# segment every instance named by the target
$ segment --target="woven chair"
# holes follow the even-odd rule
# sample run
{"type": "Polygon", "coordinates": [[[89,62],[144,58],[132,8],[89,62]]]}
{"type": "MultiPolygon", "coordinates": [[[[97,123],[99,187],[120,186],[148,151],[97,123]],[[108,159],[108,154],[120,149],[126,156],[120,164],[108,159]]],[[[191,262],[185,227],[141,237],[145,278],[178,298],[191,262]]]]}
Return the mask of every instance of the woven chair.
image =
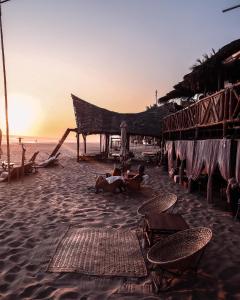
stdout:
{"type": "Polygon", "coordinates": [[[153,214],[145,216],[145,224],[144,233],[148,243],[150,247],[154,244],[155,241],[164,236],[176,233],[176,232],[184,230],[189,229],[189,226],[184,219],[181,214],[163,213],[159,214],[153,213],[153,214]]]}
{"type": "Polygon", "coordinates": [[[169,193],[167,194],[159,195],[146,202],[143,203],[138,209],[138,214],[144,217],[144,216],[149,215],[152,213],[161,213],[166,211],[175,205],[177,201],[177,197],[175,194],[169,193]]]}
{"type": "Polygon", "coordinates": [[[150,247],[152,245],[155,237],[161,234],[169,234],[174,233],[180,230],[183,230],[189,228],[187,224],[184,220],[181,215],[171,214],[164,213],[171,208],[173,209],[177,201],[177,196],[174,194],[169,193],[169,194],[160,195],[146,202],[138,209],[138,214],[144,217],[143,226],[143,238],[147,238],[146,239],[150,247]]]}
{"type": "Polygon", "coordinates": [[[211,229],[204,227],[198,227],[179,232],[169,236],[157,243],[148,251],[147,256],[148,261],[153,264],[153,269],[156,273],[160,272],[160,280],[153,277],[153,283],[157,289],[164,289],[168,288],[174,278],[174,277],[184,275],[182,274],[188,270],[194,270],[196,275],[200,260],[207,245],[212,237],[212,233],[211,229]],[[167,277],[169,279],[164,288],[164,278],[166,282],[167,277]]]}

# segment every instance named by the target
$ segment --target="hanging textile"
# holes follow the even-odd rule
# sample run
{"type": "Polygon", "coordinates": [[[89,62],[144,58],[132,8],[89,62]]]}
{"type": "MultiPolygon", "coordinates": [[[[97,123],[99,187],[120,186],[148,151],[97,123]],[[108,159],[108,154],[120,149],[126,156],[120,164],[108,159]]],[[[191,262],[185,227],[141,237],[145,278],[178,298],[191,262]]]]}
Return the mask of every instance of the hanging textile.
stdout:
{"type": "Polygon", "coordinates": [[[193,162],[192,166],[191,179],[196,180],[198,179],[202,171],[203,167],[205,167],[205,170],[208,175],[207,198],[210,203],[212,200],[212,177],[217,166],[218,166],[222,177],[227,181],[230,177],[230,162],[231,140],[223,139],[221,140],[203,140],[195,142],[195,146],[193,162]]]}
{"type": "Polygon", "coordinates": [[[169,174],[171,173],[174,168],[174,142],[172,141],[167,141],[165,147],[165,153],[169,154],[168,155],[168,170],[169,174]]]}
{"type": "Polygon", "coordinates": [[[186,160],[186,175],[188,176],[191,174],[192,168],[193,155],[194,147],[194,141],[190,141],[185,140],[181,141],[176,141],[174,142],[176,155],[181,161],[186,160]]]}

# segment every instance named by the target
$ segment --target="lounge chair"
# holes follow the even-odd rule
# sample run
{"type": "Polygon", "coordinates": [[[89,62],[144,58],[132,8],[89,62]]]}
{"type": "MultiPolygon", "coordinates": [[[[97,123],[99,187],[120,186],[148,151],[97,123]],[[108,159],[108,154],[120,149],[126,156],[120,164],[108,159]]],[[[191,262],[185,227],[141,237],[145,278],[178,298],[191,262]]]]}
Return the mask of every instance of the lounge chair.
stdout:
{"type": "Polygon", "coordinates": [[[126,188],[132,191],[139,191],[141,188],[142,178],[136,177],[136,178],[134,177],[129,179],[127,179],[129,180],[125,182],[125,184],[126,188]]]}
{"type": "MultiPolygon", "coordinates": [[[[35,152],[28,162],[22,166],[20,165],[15,166],[14,164],[10,164],[11,168],[10,169],[10,180],[14,179],[18,179],[23,175],[25,175],[33,173],[36,169],[35,160],[39,152],[38,150],[37,152],[35,152]]],[[[7,165],[5,165],[5,171],[1,173],[0,182],[3,182],[8,180],[8,176],[7,165]]]]}
{"type": "Polygon", "coordinates": [[[211,229],[204,227],[198,227],[179,232],[169,236],[157,243],[148,251],[147,256],[148,261],[153,265],[151,270],[157,272],[155,273],[160,273],[160,278],[153,278],[153,282],[157,290],[157,291],[169,288],[172,281],[176,276],[182,276],[186,271],[191,270],[195,271],[195,275],[197,272],[199,263],[205,249],[212,237],[212,233],[211,229]]]}
{"type": "Polygon", "coordinates": [[[102,186],[101,184],[97,187],[99,188],[95,188],[96,193],[98,193],[98,191],[102,189],[105,193],[106,192],[116,193],[118,189],[119,190],[121,191],[121,190],[124,186],[123,180],[119,179],[117,180],[112,183],[108,184],[104,183],[102,186]]]}
{"type": "Polygon", "coordinates": [[[58,163],[58,158],[60,154],[61,153],[58,153],[54,156],[49,157],[47,160],[46,160],[37,165],[36,167],[39,168],[54,167],[52,166],[58,165],[59,161],[58,163]]]}

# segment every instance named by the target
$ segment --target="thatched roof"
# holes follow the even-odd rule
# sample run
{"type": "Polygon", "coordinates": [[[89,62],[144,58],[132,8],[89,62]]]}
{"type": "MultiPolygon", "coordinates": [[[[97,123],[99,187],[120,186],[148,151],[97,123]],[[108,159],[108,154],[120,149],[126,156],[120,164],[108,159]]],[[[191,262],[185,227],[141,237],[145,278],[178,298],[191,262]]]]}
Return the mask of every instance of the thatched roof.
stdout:
{"type": "Polygon", "coordinates": [[[240,80],[240,64],[238,55],[234,59],[230,59],[234,54],[240,51],[240,38],[226,45],[213,55],[211,56],[205,55],[205,60],[199,64],[192,67],[192,73],[187,74],[183,77],[183,81],[174,86],[174,90],[167,94],[163,97],[159,98],[159,102],[165,102],[173,98],[177,93],[177,97],[192,95],[197,93],[212,92],[216,92],[218,89],[223,87],[223,81],[230,79],[234,81],[240,80]]]}
{"type": "Polygon", "coordinates": [[[126,121],[128,126],[127,132],[132,135],[136,135],[157,137],[161,137],[162,128],[162,124],[161,120],[168,115],[177,111],[177,106],[173,103],[167,103],[159,107],[154,107],[147,110],[143,112],[137,113],[119,113],[107,110],[99,107],[72,95],[74,109],[75,113],[76,121],[78,132],[88,135],[93,134],[100,134],[104,133],[109,134],[120,134],[120,125],[122,121],[126,121]]]}

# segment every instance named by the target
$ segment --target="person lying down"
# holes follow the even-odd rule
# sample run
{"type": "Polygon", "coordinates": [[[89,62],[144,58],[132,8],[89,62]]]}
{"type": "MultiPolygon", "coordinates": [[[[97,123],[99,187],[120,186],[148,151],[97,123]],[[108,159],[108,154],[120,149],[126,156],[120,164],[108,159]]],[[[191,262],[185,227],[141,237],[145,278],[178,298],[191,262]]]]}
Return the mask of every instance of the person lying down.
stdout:
{"type": "Polygon", "coordinates": [[[119,168],[115,168],[112,175],[110,173],[106,174],[106,177],[100,176],[97,178],[95,186],[95,192],[97,193],[101,190],[111,192],[121,192],[126,190],[126,188],[132,190],[139,190],[142,182],[146,183],[149,177],[147,177],[149,176],[144,174],[144,166],[139,166],[138,171],[138,173],[124,176],[121,175],[121,171],[119,168]]]}

